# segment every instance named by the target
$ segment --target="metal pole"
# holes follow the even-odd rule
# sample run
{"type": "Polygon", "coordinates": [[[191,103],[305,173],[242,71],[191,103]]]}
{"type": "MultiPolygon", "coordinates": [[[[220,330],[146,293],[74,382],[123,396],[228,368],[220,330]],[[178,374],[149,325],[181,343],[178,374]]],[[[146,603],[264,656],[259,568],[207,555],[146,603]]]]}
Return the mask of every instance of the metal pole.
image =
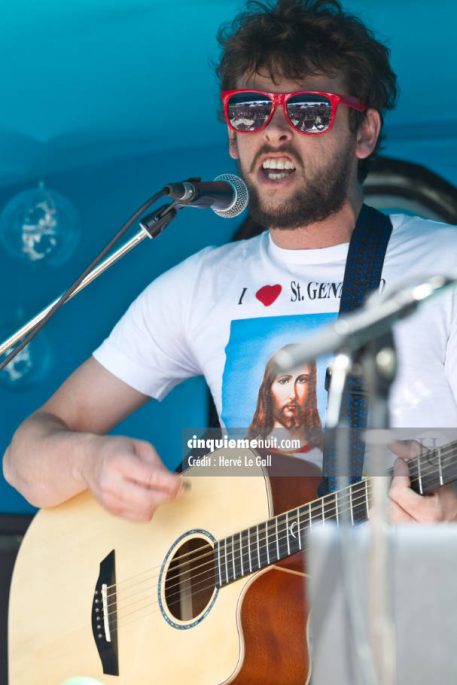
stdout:
{"type": "MultiPolygon", "coordinates": [[[[150,237],[146,231],[142,228],[128,241],[91,271],[74,291],[68,299],[71,299],[93,281],[113,264],[130,251],[145,238],[150,237]]],[[[0,356],[6,352],[26,335],[39,323],[44,319],[47,314],[58,301],[61,297],[58,297],[40,312],[19,329],[0,345],[0,356]]]]}

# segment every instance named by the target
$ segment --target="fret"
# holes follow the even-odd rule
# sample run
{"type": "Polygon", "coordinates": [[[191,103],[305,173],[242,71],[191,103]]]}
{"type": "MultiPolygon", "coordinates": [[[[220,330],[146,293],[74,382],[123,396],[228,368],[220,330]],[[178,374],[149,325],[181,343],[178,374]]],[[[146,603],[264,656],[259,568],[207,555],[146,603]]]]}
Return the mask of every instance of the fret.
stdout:
{"type": "Polygon", "coordinates": [[[228,569],[227,556],[227,538],[225,538],[224,542],[224,546],[225,566],[226,582],[228,585],[229,581],[228,569]]]}
{"type": "Polygon", "coordinates": [[[419,488],[419,492],[422,496],[423,492],[422,476],[421,469],[421,458],[420,456],[417,460],[418,476],[419,488]]]}
{"type": "Polygon", "coordinates": [[[368,512],[368,502],[366,494],[366,481],[362,481],[352,485],[350,488],[351,523],[354,524],[358,522],[367,520],[368,512]]]}
{"type": "Polygon", "coordinates": [[[232,557],[233,575],[233,579],[234,581],[237,577],[235,561],[235,536],[232,536],[232,557]]]}
{"type": "Polygon", "coordinates": [[[287,535],[286,533],[287,546],[287,550],[289,557],[291,553],[290,547],[289,532],[289,525],[288,512],[286,512],[286,527],[287,535]]]}
{"type": "Polygon", "coordinates": [[[350,511],[351,525],[354,525],[354,515],[353,506],[352,491],[352,487],[349,487],[349,507],[350,511]]]}
{"type": "Polygon", "coordinates": [[[262,566],[261,563],[260,552],[259,533],[259,525],[256,526],[257,534],[257,550],[258,564],[258,568],[259,570],[262,566]]]}
{"type": "Polygon", "coordinates": [[[275,520],[276,542],[277,557],[277,561],[279,561],[281,557],[280,553],[279,544],[278,524],[278,518],[276,515],[275,520]]]}
{"type": "Polygon", "coordinates": [[[300,552],[302,549],[302,535],[300,517],[300,509],[298,509],[297,512],[297,526],[298,530],[297,532],[299,547],[300,552]]]}
{"type": "Polygon", "coordinates": [[[347,523],[349,519],[350,504],[349,499],[349,489],[345,488],[341,490],[334,493],[334,519],[338,525],[347,523]]]}
{"type": "Polygon", "coordinates": [[[438,451],[438,462],[439,478],[439,482],[442,487],[444,484],[442,466],[442,459],[441,448],[438,448],[437,453],[438,451]]]}
{"type": "Polygon", "coordinates": [[[269,544],[268,522],[268,520],[265,525],[266,529],[265,541],[266,543],[267,563],[269,566],[270,564],[269,544]]]}
{"type": "Polygon", "coordinates": [[[309,525],[311,529],[311,527],[314,521],[315,523],[319,517],[322,522],[323,520],[323,498],[321,498],[309,503],[308,507],[309,515],[309,525]]]}
{"type": "Polygon", "coordinates": [[[242,532],[240,532],[239,535],[239,539],[240,557],[241,577],[245,576],[244,575],[243,556],[243,551],[242,536],[242,532]]]}
{"type": "Polygon", "coordinates": [[[323,518],[324,522],[331,521],[335,519],[335,506],[334,502],[335,502],[336,493],[332,493],[331,495],[327,495],[323,500],[323,518]]]}
{"type": "Polygon", "coordinates": [[[250,532],[250,527],[247,532],[248,536],[248,552],[249,568],[249,572],[252,572],[252,564],[251,551],[250,532]]]}
{"type": "MultiPolygon", "coordinates": [[[[293,545],[291,546],[290,542],[288,522],[288,518],[286,514],[278,515],[278,541],[279,559],[285,558],[296,551],[296,549],[293,545]]],[[[295,510],[290,513],[293,514],[295,510]]]]}

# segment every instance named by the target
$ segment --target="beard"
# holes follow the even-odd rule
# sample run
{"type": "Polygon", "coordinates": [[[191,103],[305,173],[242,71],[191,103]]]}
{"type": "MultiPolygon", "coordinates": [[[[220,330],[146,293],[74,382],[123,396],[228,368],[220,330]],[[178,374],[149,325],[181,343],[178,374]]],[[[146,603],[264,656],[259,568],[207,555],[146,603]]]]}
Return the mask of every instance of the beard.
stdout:
{"type": "Polygon", "coordinates": [[[303,408],[298,407],[298,405],[294,403],[295,404],[288,404],[279,408],[274,410],[274,419],[284,427],[289,430],[298,428],[302,426],[304,422],[304,413],[303,408]]]}
{"type": "MultiPolygon", "coordinates": [[[[315,171],[307,176],[303,175],[303,187],[296,192],[294,196],[289,198],[278,204],[273,205],[262,199],[258,190],[245,172],[240,162],[238,162],[238,169],[248,187],[250,195],[249,210],[252,219],[263,227],[271,227],[281,229],[294,229],[307,226],[324,220],[341,209],[347,199],[353,159],[351,153],[353,146],[353,140],[347,147],[339,152],[325,167],[315,171]]],[[[295,153],[292,149],[283,148],[274,152],[295,153]]],[[[259,156],[269,151],[264,148],[259,152],[259,156]]]]}

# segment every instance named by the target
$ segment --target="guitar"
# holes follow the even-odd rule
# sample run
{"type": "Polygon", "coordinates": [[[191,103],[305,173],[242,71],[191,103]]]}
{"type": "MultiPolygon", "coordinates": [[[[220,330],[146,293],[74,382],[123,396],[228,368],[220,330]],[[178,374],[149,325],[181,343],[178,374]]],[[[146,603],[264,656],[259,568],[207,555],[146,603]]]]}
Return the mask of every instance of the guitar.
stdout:
{"type": "MultiPolygon", "coordinates": [[[[304,557],[307,530],[318,522],[367,519],[370,495],[368,479],[316,500],[320,474],[317,467],[297,459],[277,454],[271,467],[251,468],[248,476],[236,476],[223,469],[219,476],[203,476],[200,467],[189,468],[184,475],[191,487],[182,497],[161,507],[148,524],[132,523],[113,517],[87,492],[53,509],[40,511],[30,526],[20,549],[12,578],[9,613],[9,659],[10,685],[60,685],[66,678],[77,674],[120,685],[174,685],[184,681],[198,685],[232,684],[237,685],[303,685],[309,682],[310,668],[307,645],[307,612],[304,557]],[[282,473],[295,473],[295,477],[278,475],[278,463],[282,473]]],[[[457,442],[425,453],[409,462],[412,488],[423,495],[457,479],[457,442]]]]}

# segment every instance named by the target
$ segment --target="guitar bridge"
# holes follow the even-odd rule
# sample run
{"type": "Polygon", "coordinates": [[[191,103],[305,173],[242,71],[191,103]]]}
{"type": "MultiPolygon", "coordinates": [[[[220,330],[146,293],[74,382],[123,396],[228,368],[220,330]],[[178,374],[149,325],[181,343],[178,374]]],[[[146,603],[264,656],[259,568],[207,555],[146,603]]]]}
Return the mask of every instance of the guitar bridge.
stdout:
{"type": "Polygon", "coordinates": [[[119,676],[117,633],[117,603],[115,569],[115,552],[113,549],[100,564],[100,572],[97,580],[92,607],[92,631],[94,639],[101,662],[104,674],[119,676]]]}

